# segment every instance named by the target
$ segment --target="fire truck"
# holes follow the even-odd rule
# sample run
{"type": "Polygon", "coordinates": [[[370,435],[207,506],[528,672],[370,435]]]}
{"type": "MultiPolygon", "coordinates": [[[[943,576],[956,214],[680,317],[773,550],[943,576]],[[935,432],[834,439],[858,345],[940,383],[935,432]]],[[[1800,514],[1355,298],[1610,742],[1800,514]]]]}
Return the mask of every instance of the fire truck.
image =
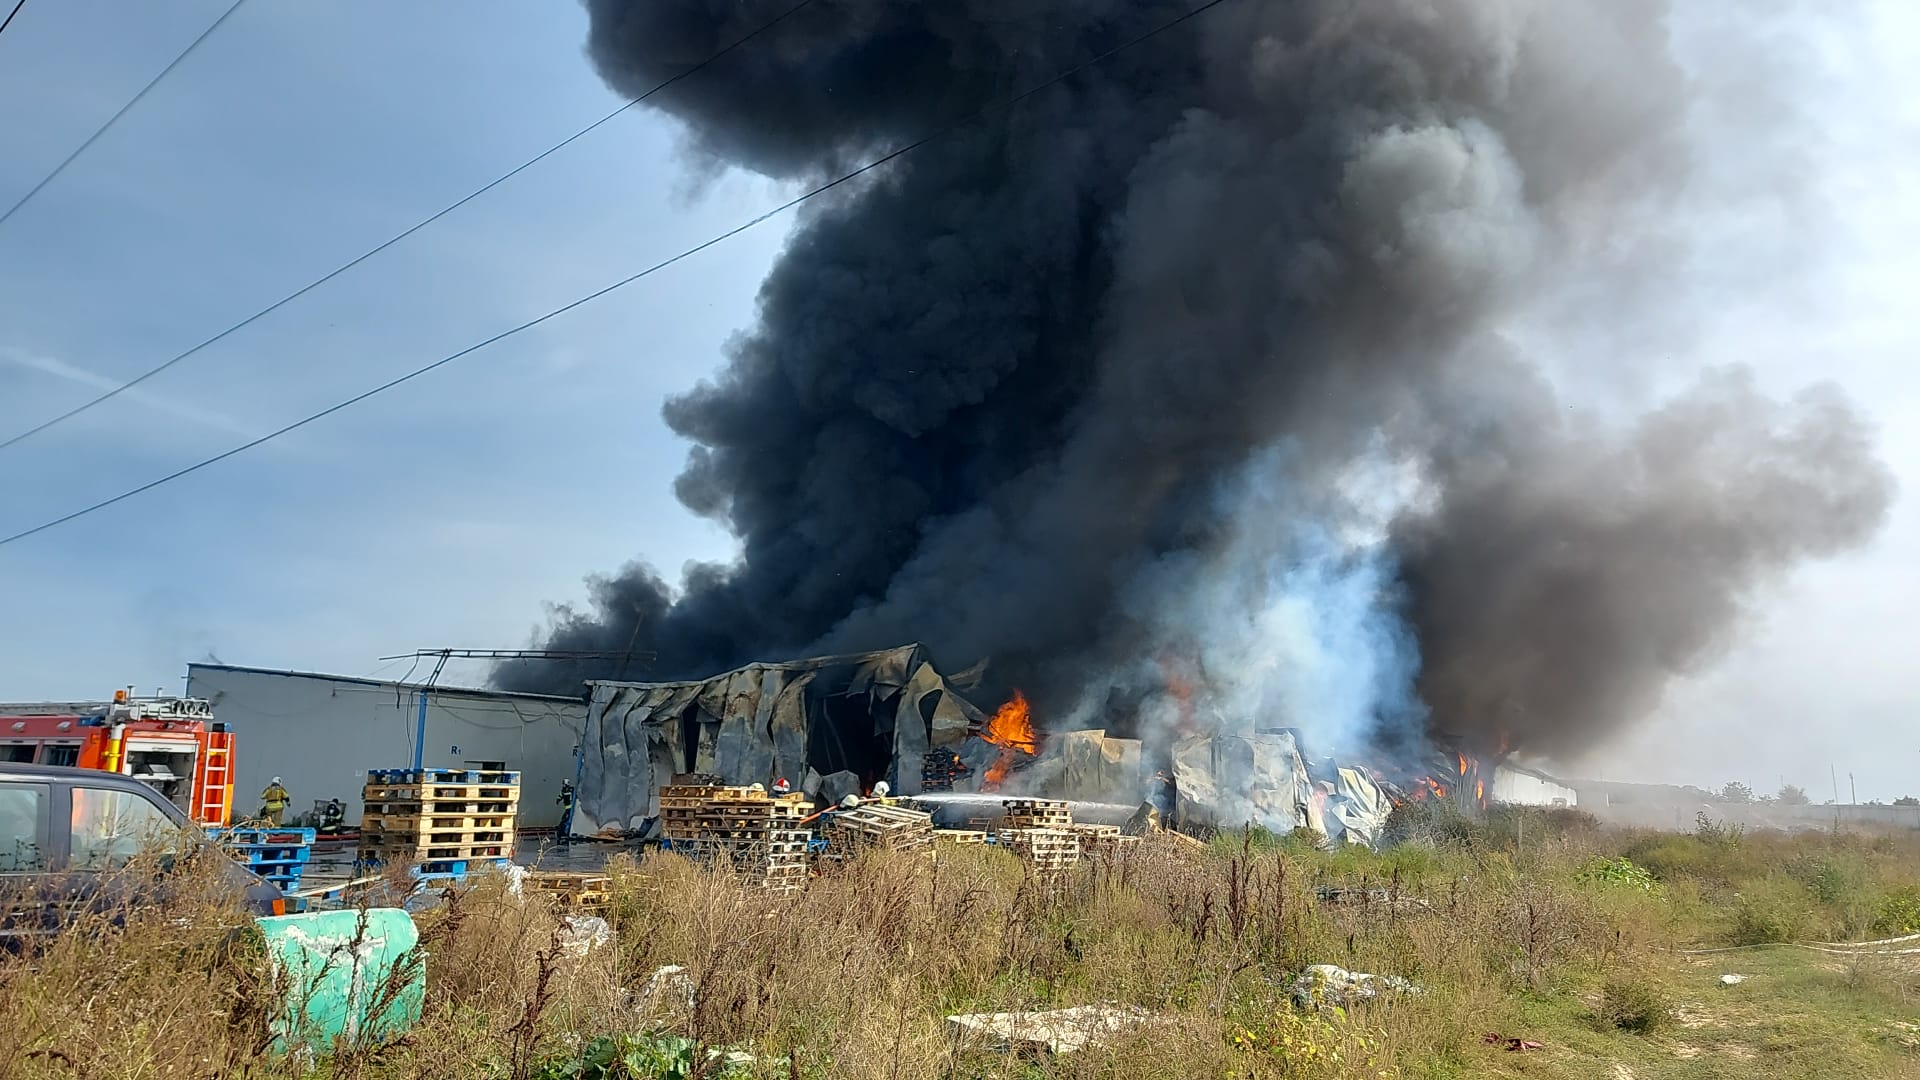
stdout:
{"type": "Polygon", "coordinates": [[[168,697],[136,698],[123,689],[116,692],[111,703],[46,704],[17,706],[0,704],[0,761],[79,767],[123,774],[147,783],[199,824],[218,827],[231,823],[234,737],[225,724],[214,721],[211,704],[203,699],[168,697]]]}

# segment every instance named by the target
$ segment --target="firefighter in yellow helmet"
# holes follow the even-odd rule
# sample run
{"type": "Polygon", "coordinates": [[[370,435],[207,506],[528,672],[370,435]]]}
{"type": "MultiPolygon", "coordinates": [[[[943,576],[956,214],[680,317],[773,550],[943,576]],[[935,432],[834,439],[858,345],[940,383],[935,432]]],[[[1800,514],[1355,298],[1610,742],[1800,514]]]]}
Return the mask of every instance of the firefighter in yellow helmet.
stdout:
{"type": "Polygon", "coordinates": [[[289,793],[282,783],[282,778],[275,776],[261,794],[263,808],[262,815],[270,824],[277,826],[282,824],[285,811],[290,799],[289,793]]]}

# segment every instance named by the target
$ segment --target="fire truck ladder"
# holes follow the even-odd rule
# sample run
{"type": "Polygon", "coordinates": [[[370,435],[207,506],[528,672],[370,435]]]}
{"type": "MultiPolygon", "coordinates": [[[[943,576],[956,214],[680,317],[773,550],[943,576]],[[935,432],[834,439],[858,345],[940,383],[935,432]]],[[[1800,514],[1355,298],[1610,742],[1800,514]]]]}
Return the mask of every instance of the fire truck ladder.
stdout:
{"type": "Polygon", "coordinates": [[[220,739],[210,731],[206,738],[204,767],[201,771],[202,781],[196,792],[196,806],[193,816],[197,823],[212,825],[226,825],[228,821],[228,789],[232,776],[231,746],[228,740],[220,739]],[[215,745],[216,741],[228,744],[215,745]]]}

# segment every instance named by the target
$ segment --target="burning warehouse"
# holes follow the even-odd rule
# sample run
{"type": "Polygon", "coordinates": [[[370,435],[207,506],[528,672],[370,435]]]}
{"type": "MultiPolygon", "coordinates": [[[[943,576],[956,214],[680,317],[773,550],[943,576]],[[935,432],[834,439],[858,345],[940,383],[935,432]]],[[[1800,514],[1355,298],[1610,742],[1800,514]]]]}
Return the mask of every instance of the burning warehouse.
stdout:
{"type": "Polygon", "coordinates": [[[658,791],[677,776],[704,775],[735,785],[783,780],[828,803],[887,781],[895,792],[1039,796],[1130,808],[1148,800],[1183,826],[1234,826],[1251,823],[1282,832],[1304,827],[1332,838],[1373,844],[1395,801],[1453,798],[1484,804],[1487,786],[1479,766],[1464,755],[1439,755],[1459,765],[1397,784],[1367,765],[1304,757],[1296,732],[1284,730],[1251,734],[1198,733],[1146,751],[1141,739],[1110,736],[1104,729],[1048,731],[1037,725],[1027,698],[1017,691],[991,715],[964,696],[978,687],[978,668],[951,678],[938,671],[922,645],[881,651],[748,666],[701,680],[648,683],[592,681],[574,826],[576,834],[639,831],[659,815],[658,791]]]}

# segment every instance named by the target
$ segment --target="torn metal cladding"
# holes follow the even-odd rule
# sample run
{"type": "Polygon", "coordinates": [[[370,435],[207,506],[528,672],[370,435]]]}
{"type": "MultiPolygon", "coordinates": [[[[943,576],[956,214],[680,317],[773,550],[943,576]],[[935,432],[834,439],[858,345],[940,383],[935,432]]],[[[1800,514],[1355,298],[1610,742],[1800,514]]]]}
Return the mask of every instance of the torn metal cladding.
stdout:
{"type": "MultiPolygon", "coordinates": [[[[767,783],[785,776],[809,793],[836,799],[890,776],[894,762],[918,762],[934,747],[959,747],[986,719],[933,665],[920,645],[875,652],[750,665],[703,680],[659,683],[589,682],[589,711],[582,746],[581,780],[574,818],[576,836],[636,829],[659,813],[657,790],[677,774],[717,774],[732,783],[767,783]]],[[[918,781],[902,769],[899,782],[918,781]]]]}

